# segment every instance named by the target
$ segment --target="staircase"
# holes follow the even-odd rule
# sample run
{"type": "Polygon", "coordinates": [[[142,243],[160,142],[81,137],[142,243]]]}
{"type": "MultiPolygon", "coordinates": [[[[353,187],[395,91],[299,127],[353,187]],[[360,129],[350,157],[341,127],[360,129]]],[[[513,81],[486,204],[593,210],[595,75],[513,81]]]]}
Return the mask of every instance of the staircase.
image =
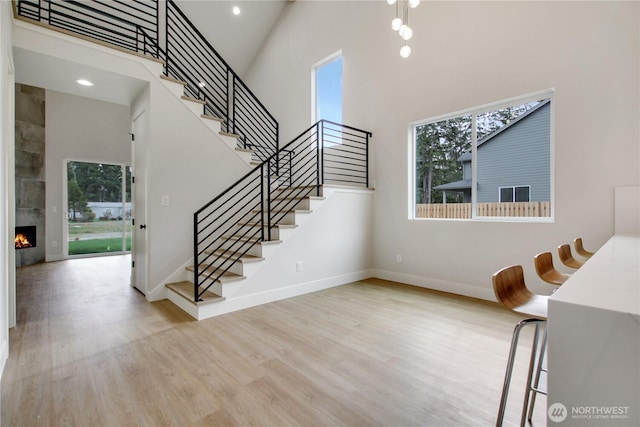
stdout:
{"type": "Polygon", "coordinates": [[[241,178],[232,186],[194,213],[194,262],[186,267],[187,279],[167,285],[169,299],[199,320],[210,305],[223,302],[229,295],[228,289],[247,279],[291,237],[308,217],[326,201],[325,192],[329,185],[368,188],[368,140],[371,134],[356,128],[322,120],[312,126],[241,178]]]}
{"type": "Polygon", "coordinates": [[[307,129],[282,148],[278,142],[278,123],[171,0],[166,1],[165,18],[167,22],[164,50],[158,45],[159,33],[157,0],[132,0],[127,3],[90,1],[75,2],[19,0],[16,9],[18,16],[27,21],[47,26],[56,26],[60,31],[89,40],[98,39],[115,47],[162,60],[164,65],[160,81],[230,149],[252,169],[226,190],[193,214],[193,259],[187,261],[178,281],[166,284],[167,297],[197,320],[247,305],[237,301],[243,283],[256,282],[261,270],[313,214],[339,188],[367,190],[369,182],[368,157],[369,132],[340,124],[322,120],[307,129]],[[214,308],[224,304],[233,308],[214,308]]]}

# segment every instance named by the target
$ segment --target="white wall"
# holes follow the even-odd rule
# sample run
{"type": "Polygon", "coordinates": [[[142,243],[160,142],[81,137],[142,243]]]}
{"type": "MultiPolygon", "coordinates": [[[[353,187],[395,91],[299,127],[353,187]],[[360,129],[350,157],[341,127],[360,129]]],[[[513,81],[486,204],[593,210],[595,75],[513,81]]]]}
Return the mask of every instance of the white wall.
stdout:
{"type": "Polygon", "coordinates": [[[14,250],[11,240],[14,222],[13,218],[14,205],[13,201],[14,187],[14,142],[14,82],[13,77],[11,23],[11,2],[0,2],[0,158],[0,242],[4,242],[0,246],[0,311],[0,378],[9,354],[9,327],[15,326],[14,312],[10,307],[10,302],[13,298],[15,271],[14,250]]]}
{"type": "Polygon", "coordinates": [[[47,90],[45,102],[45,142],[46,150],[45,163],[46,185],[46,261],[64,260],[66,247],[64,243],[66,239],[65,228],[67,207],[64,203],[63,197],[66,180],[66,161],[71,160],[87,162],[131,165],[131,146],[129,133],[131,126],[129,106],[119,105],[82,97],[47,90]],[[51,245],[55,240],[56,246],[51,245]]]}
{"type": "Polygon", "coordinates": [[[401,39],[389,28],[395,9],[382,1],[329,2],[300,0],[289,7],[261,51],[245,81],[279,121],[284,142],[309,124],[311,101],[311,68],[313,63],[342,48],[343,60],[344,122],[373,132],[373,178],[375,182],[373,266],[378,276],[492,300],[491,274],[503,266],[518,263],[524,265],[529,286],[536,292],[549,293],[552,289],[535,278],[532,257],[582,235],[586,249],[597,250],[613,233],[614,187],[640,183],[639,118],[639,3],[633,2],[424,2],[409,14],[415,37],[409,42],[414,52],[407,60],[400,57],[401,39]],[[410,122],[555,87],[554,161],[555,219],[553,223],[516,223],[408,220],[408,203],[410,193],[407,126],[410,122]],[[402,263],[396,263],[396,254],[402,254],[402,263]]]}

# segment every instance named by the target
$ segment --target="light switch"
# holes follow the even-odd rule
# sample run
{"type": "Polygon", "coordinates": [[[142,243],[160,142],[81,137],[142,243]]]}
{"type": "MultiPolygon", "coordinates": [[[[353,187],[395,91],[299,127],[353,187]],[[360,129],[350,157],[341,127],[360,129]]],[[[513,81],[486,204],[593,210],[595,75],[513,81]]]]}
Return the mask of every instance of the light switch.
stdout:
{"type": "Polygon", "coordinates": [[[169,196],[162,196],[162,203],[161,201],[162,206],[168,206],[170,205],[170,201],[169,196]]]}

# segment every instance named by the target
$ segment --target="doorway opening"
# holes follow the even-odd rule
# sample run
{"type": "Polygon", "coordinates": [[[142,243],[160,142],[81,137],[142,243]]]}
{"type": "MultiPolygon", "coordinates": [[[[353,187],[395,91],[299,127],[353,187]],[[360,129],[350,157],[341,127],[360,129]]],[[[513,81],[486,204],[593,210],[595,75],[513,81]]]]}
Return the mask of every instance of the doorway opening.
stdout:
{"type": "Polygon", "coordinates": [[[67,172],[67,225],[66,257],[98,256],[130,253],[132,233],[131,198],[131,167],[127,165],[73,161],[69,160],[66,164],[67,172]]]}

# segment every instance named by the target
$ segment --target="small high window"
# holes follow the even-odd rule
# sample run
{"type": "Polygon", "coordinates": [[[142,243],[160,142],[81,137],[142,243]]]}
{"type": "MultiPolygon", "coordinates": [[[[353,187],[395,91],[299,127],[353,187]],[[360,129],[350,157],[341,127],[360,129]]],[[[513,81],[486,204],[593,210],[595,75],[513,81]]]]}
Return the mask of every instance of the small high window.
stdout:
{"type": "Polygon", "coordinates": [[[341,51],[339,51],[317,63],[313,68],[312,74],[313,96],[313,103],[312,110],[313,112],[312,123],[322,119],[327,120],[342,124],[342,67],[343,63],[341,51]]]}

